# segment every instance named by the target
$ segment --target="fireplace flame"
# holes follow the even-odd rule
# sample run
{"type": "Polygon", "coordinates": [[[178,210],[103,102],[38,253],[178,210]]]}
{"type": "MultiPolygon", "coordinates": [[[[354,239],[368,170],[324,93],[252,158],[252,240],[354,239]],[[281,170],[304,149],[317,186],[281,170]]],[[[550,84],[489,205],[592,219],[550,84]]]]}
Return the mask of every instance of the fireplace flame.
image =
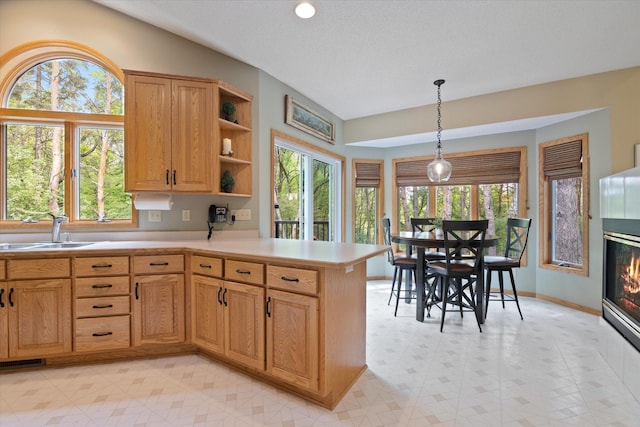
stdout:
{"type": "Polygon", "coordinates": [[[637,278],[640,272],[640,257],[636,260],[634,254],[631,259],[630,264],[628,270],[630,279],[631,278],[637,278]]]}
{"type": "Polygon", "coordinates": [[[624,275],[626,280],[624,287],[625,292],[632,294],[640,293],[640,255],[636,260],[635,253],[631,259],[626,271],[624,275]]]}

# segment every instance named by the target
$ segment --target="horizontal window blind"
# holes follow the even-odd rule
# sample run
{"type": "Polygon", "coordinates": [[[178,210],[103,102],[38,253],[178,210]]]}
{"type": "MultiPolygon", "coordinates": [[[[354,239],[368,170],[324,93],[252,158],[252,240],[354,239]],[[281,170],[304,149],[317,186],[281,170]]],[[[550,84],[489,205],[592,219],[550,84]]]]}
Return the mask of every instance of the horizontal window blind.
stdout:
{"type": "Polygon", "coordinates": [[[490,151],[465,155],[461,154],[447,156],[444,158],[452,164],[452,175],[448,182],[440,183],[432,183],[427,176],[427,166],[432,159],[409,160],[396,163],[396,187],[411,186],[455,185],[491,184],[519,182],[520,174],[521,150],[494,152],[490,151]]]}
{"type": "Polygon", "coordinates": [[[582,139],[572,141],[566,142],[559,144],[544,147],[543,152],[543,169],[545,180],[555,180],[582,177],[582,139]]]}
{"type": "Polygon", "coordinates": [[[382,164],[378,162],[357,162],[355,165],[355,172],[356,176],[355,181],[356,188],[369,188],[374,187],[376,188],[380,186],[381,176],[381,170],[382,164]]]}

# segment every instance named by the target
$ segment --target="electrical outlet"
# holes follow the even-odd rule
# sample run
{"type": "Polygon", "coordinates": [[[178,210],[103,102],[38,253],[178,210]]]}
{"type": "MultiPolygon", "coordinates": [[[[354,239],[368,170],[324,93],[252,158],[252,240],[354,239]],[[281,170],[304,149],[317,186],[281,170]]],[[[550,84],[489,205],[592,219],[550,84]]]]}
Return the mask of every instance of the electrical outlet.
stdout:
{"type": "Polygon", "coordinates": [[[249,209],[240,209],[236,211],[235,212],[236,221],[250,221],[251,219],[251,210],[249,209]]]}
{"type": "Polygon", "coordinates": [[[149,211],[148,212],[148,221],[151,222],[161,222],[162,218],[162,216],[161,211],[157,210],[151,210],[149,211]]]}
{"type": "Polygon", "coordinates": [[[182,210],[182,221],[185,222],[190,221],[190,210],[182,210]]]}

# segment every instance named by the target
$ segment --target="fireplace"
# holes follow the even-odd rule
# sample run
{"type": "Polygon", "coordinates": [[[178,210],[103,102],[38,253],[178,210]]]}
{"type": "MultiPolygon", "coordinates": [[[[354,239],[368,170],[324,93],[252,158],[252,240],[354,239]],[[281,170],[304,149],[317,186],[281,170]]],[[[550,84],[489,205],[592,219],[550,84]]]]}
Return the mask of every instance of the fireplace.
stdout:
{"type": "Polygon", "coordinates": [[[640,350],[640,220],[630,219],[612,219],[604,218],[603,222],[604,240],[603,305],[603,317],[637,349],[640,350]]]}

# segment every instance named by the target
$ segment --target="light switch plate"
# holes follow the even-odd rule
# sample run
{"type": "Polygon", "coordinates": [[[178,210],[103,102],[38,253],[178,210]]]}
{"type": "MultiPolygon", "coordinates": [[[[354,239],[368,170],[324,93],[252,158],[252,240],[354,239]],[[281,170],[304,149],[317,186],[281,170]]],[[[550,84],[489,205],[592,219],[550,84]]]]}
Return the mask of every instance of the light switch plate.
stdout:
{"type": "Polygon", "coordinates": [[[251,219],[251,209],[240,209],[236,211],[235,212],[235,217],[236,221],[250,221],[251,219]]]}
{"type": "Polygon", "coordinates": [[[182,210],[182,221],[185,222],[190,221],[190,210],[182,210]]]}
{"type": "Polygon", "coordinates": [[[162,216],[161,211],[157,210],[151,210],[149,211],[148,212],[148,221],[151,222],[161,222],[162,218],[162,216]]]}

